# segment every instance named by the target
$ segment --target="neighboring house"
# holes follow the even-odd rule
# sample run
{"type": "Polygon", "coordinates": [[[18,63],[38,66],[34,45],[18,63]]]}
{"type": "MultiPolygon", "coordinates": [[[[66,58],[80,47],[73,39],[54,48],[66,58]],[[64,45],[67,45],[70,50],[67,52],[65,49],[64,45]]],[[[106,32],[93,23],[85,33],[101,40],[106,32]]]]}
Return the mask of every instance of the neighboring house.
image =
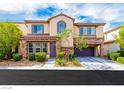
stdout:
{"type": "Polygon", "coordinates": [[[23,58],[26,58],[28,54],[37,52],[41,51],[45,52],[51,57],[55,57],[58,51],[66,51],[71,52],[78,56],[103,56],[103,45],[104,41],[103,34],[103,25],[104,27],[105,23],[75,23],[75,19],[67,15],[61,13],[48,19],[49,20],[26,20],[23,22],[19,22],[18,24],[23,33],[23,37],[21,38],[19,52],[22,54],[23,58]],[[80,36],[84,36],[86,41],[88,41],[89,47],[80,51],[78,50],[80,49],[75,48],[74,43],[75,45],[74,38],[76,38],[80,36]],[[68,37],[68,41],[66,40],[61,41],[56,37],[57,33],[60,33],[64,31],[66,29],[71,29],[72,31],[71,35],[68,37]]]}
{"type": "Polygon", "coordinates": [[[119,45],[115,43],[115,36],[118,35],[120,27],[116,27],[118,28],[114,28],[110,30],[104,32],[104,52],[103,52],[105,56],[108,52],[117,52],[119,49],[120,51],[120,49],[119,45]]]}

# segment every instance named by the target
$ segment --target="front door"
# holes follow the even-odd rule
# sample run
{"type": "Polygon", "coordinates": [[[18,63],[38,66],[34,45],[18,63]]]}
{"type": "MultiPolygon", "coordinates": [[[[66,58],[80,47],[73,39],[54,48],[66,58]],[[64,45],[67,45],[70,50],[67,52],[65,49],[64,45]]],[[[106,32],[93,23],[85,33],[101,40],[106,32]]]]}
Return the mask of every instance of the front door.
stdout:
{"type": "Polygon", "coordinates": [[[50,57],[56,57],[56,44],[57,43],[54,42],[50,43],[50,57]]]}

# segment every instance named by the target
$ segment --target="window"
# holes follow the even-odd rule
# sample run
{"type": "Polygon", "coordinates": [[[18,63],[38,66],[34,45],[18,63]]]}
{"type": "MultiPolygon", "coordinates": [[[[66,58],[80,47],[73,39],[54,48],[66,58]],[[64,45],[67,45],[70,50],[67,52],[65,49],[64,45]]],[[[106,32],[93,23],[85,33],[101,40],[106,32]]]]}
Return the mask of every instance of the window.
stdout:
{"type": "Polygon", "coordinates": [[[36,52],[40,52],[40,48],[36,48],[36,52]]]}
{"type": "Polygon", "coordinates": [[[87,35],[91,35],[92,33],[92,28],[91,27],[87,27],[87,35]]]}
{"type": "Polygon", "coordinates": [[[41,47],[40,43],[37,43],[35,44],[36,52],[40,52],[41,50],[40,45],[41,47]]]}
{"type": "Polygon", "coordinates": [[[33,44],[31,43],[29,43],[29,53],[33,53],[33,44]]]}
{"type": "Polygon", "coordinates": [[[32,25],[32,33],[35,34],[43,34],[44,26],[42,25],[32,25]]]}
{"type": "Polygon", "coordinates": [[[80,29],[80,35],[84,35],[84,31],[82,26],[80,29]]]}
{"type": "Polygon", "coordinates": [[[80,32],[79,30],[80,34],[81,35],[95,35],[96,31],[96,28],[94,27],[80,27],[80,32]]]}
{"type": "Polygon", "coordinates": [[[60,33],[64,31],[66,27],[66,23],[62,21],[59,21],[57,24],[57,32],[60,33]]]}
{"type": "Polygon", "coordinates": [[[43,43],[42,50],[43,52],[47,52],[47,43],[43,43]]]}
{"type": "Polygon", "coordinates": [[[42,52],[46,52],[47,54],[48,50],[48,43],[46,42],[31,42],[33,43],[29,43],[28,46],[28,51],[29,53],[42,52]]]}
{"type": "Polygon", "coordinates": [[[80,35],[87,35],[87,27],[80,27],[80,35]]]}

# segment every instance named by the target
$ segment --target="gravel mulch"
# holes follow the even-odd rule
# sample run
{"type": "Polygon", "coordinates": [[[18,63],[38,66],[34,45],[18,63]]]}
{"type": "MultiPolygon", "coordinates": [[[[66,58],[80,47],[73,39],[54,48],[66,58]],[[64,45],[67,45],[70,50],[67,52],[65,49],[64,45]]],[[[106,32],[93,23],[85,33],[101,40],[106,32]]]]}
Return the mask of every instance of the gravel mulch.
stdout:
{"type": "Polygon", "coordinates": [[[84,67],[82,63],[81,65],[80,63],[76,65],[72,63],[74,62],[68,62],[63,66],[62,66],[55,64],[55,67],[84,67]]]}
{"type": "Polygon", "coordinates": [[[34,61],[23,60],[15,62],[16,61],[10,60],[2,60],[4,61],[0,62],[0,66],[29,66],[40,65],[42,66],[46,63],[42,62],[42,63],[34,61]]]}

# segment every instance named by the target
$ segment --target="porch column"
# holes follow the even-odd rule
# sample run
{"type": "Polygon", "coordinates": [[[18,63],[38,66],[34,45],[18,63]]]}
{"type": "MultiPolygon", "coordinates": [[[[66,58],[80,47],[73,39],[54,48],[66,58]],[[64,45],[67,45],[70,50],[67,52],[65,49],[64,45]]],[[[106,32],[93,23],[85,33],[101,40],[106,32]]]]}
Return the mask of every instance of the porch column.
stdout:
{"type": "Polygon", "coordinates": [[[100,56],[103,57],[103,42],[100,46],[100,56]]]}
{"type": "Polygon", "coordinates": [[[56,42],[56,54],[61,51],[61,41],[59,40],[57,41],[56,42]]]}
{"type": "Polygon", "coordinates": [[[50,58],[50,42],[48,42],[48,55],[50,58]]]}
{"type": "Polygon", "coordinates": [[[28,54],[28,50],[27,46],[28,48],[26,40],[21,40],[20,43],[19,51],[22,56],[23,59],[26,59],[28,54]]]}
{"type": "Polygon", "coordinates": [[[94,55],[97,56],[98,56],[98,46],[97,46],[93,48],[95,49],[95,51],[94,55]]]}

